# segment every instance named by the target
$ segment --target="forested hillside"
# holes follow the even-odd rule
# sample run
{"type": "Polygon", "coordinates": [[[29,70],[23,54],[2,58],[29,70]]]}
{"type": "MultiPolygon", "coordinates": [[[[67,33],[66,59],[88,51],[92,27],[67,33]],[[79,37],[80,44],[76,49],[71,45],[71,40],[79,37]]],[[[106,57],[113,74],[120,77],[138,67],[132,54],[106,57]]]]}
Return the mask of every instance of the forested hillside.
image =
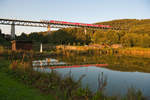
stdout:
{"type": "Polygon", "coordinates": [[[109,45],[116,44],[121,44],[125,47],[140,47],[149,48],[150,46],[150,19],[136,20],[138,19],[122,19],[120,20],[115,20],[106,22],[96,23],[97,24],[104,24],[109,25],[113,27],[118,27],[122,29],[127,29],[125,30],[99,30],[87,29],[86,33],[85,35],[85,30],[82,28],[68,28],[62,29],[55,31],[49,32],[51,33],[45,32],[35,32],[28,35],[23,33],[22,35],[17,37],[18,40],[29,40],[46,43],[53,44],[72,44],[70,45],[76,44],[80,45],[89,44],[105,44],[109,45]]]}
{"type": "Polygon", "coordinates": [[[140,20],[134,19],[123,19],[119,20],[116,20],[104,22],[96,23],[97,24],[104,24],[109,25],[113,27],[118,27],[122,29],[129,29],[126,31],[129,31],[131,33],[136,33],[141,34],[146,33],[150,35],[150,19],[144,19],[140,20]]]}
{"type": "Polygon", "coordinates": [[[97,23],[95,24],[100,24],[109,25],[113,27],[122,28],[120,29],[124,29],[126,30],[118,31],[106,31],[108,32],[100,31],[101,30],[95,32],[94,36],[95,42],[98,43],[102,42],[104,43],[111,44],[118,43],[123,45],[127,47],[150,47],[150,19],[136,20],[138,19],[122,19],[120,20],[116,20],[105,22],[97,23]]]}

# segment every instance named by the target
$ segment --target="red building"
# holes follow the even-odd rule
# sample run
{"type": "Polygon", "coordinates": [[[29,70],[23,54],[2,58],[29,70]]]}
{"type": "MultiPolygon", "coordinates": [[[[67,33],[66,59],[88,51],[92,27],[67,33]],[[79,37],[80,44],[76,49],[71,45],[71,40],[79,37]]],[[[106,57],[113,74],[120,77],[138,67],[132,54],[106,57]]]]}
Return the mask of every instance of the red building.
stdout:
{"type": "Polygon", "coordinates": [[[10,43],[12,43],[12,49],[13,51],[20,50],[32,50],[32,41],[24,41],[16,40],[18,41],[14,40],[10,43]]]}

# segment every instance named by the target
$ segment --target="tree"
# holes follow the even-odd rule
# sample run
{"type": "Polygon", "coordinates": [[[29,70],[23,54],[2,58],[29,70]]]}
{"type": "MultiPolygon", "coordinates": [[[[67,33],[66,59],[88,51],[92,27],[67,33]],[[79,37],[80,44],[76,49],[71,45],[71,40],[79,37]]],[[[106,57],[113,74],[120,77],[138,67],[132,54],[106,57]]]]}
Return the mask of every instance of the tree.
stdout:
{"type": "Polygon", "coordinates": [[[140,37],[134,33],[126,33],[121,39],[121,43],[125,46],[130,47],[139,46],[140,42],[140,37]]]}
{"type": "Polygon", "coordinates": [[[106,36],[105,32],[104,32],[100,30],[99,30],[97,31],[96,31],[92,37],[92,41],[95,43],[102,44],[106,42],[106,39],[105,34],[106,36]]]}
{"type": "Polygon", "coordinates": [[[28,38],[27,34],[23,33],[21,35],[16,38],[19,40],[28,40],[28,38]]]}
{"type": "Polygon", "coordinates": [[[0,36],[2,33],[1,28],[0,30],[0,36]]]}
{"type": "Polygon", "coordinates": [[[150,36],[148,34],[144,34],[141,38],[141,45],[140,46],[145,48],[149,48],[150,46],[150,36]]]}
{"type": "Polygon", "coordinates": [[[118,44],[120,41],[119,40],[119,36],[117,32],[113,31],[108,31],[106,34],[107,43],[110,45],[114,44],[118,44]]]}

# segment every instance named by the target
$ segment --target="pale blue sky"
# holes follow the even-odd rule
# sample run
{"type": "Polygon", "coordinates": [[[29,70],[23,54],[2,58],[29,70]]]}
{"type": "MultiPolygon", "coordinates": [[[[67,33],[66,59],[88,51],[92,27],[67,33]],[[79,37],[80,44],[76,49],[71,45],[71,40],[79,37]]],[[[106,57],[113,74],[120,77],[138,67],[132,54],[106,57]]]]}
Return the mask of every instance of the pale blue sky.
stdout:
{"type": "MultiPolygon", "coordinates": [[[[106,21],[117,19],[122,19],[126,18],[135,19],[146,19],[150,18],[150,0],[0,0],[0,18],[10,18],[17,19],[32,20],[36,20],[38,21],[42,19],[47,20],[61,20],[74,22],[91,23],[106,21]]],[[[22,32],[41,31],[47,30],[45,29],[47,28],[20,27],[16,27],[16,33],[19,34],[22,32]]],[[[0,27],[2,31],[8,34],[10,33],[10,26],[4,26],[0,25],[0,27]]]]}

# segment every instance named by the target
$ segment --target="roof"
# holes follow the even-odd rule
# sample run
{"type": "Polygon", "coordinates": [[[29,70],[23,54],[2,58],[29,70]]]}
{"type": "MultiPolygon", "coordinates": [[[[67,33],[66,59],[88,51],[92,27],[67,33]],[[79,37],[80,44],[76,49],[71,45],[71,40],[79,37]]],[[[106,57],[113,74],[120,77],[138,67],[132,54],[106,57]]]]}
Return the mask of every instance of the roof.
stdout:
{"type": "Polygon", "coordinates": [[[10,42],[13,43],[32,43],[32,41],[28,41],[20,40],[14,40],[10,42]]]}

